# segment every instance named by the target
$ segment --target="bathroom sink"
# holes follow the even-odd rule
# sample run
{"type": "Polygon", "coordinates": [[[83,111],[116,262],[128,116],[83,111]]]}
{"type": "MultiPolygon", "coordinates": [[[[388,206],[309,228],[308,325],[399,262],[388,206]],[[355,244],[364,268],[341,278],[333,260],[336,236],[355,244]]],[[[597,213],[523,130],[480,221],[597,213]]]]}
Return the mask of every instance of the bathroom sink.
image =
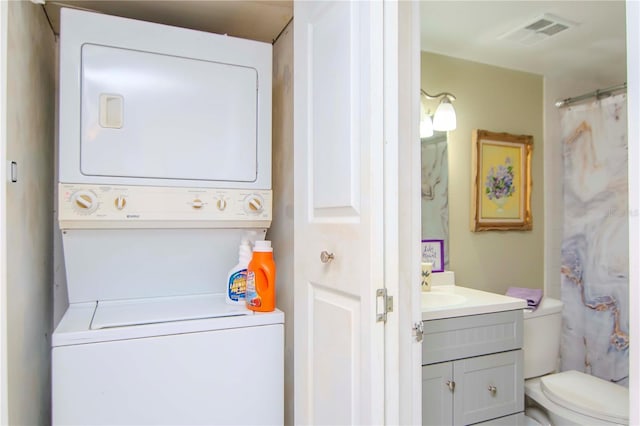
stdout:
{"type": "Polygon", "coordinates": [[[497,312],[511,310],[522,309],[527,306],[525,300],[475,289],[468,288],[455,285],[432,285],[431,291],[425,292],[421,292],[421,298],[422,320],[429,320],[481,314],[492,312],[497,312]]]}
{"type": "Polygon", "coordinates": [[[429,291],[431,292],[423,292],[422,295],[421,304],[422,308],[438,308],[452,306],[461,304],[466,301],[466,297],[461,295],[447,292],[429,291]]]}

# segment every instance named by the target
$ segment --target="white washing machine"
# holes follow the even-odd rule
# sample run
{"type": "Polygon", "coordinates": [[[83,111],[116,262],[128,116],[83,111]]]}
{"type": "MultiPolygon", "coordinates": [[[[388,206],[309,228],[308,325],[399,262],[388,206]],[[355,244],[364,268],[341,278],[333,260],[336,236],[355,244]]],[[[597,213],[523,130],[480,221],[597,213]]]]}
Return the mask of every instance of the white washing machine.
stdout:
{"type": "Polygon", "coordinates": [[[62,229],[70,305],[52,336],[52,373],[53,425],[234,424],[283,424],[284,314],[277,310],[270,313],[255,313],[242,306],[226,304],[223,291],[226,273],[237,261],[239,241],[244,238],[254,241],[263,237],[270,218],[270,200],[268,191],[250,192],[265,201],[262,212],[247,214],[244,190],[75,185],[60,184],[59,221],[62,229]],[[217,196],[228,200],[224,213],[210,208],[217,196]],[[206,207],[193,208],[193,197],[198,197],[206,207]],[[125,218],[131,213],[141,218],[133,222],[125,218]],[[127,200],[125,208],[119,209],[120,198],[127,200]],[[232,223],[234,228],[214,228],[232,223]],[[88,213],[85,204],[93,206],[88,213]]]}
{"type": "Polygon", "coordinates": [[[60,84],[60,124],[58,214],[63,243],[69,307],[52,335],[52,381],[53,425],[233,424],[283,424],[283,312],[257,313],[224,302],[224,291],[228,270],[237,263],[240,239],[263,239],[272,220],[271,167],[271,45],[97,14],[62,9],[61,17],[60,84]]]}
{"type": "Polygon", "coordinates": [[[274,425],[283,423],[283,313],[278,311],[258,315],[225,304],[223,295],[211,294],[71,304],[53,336],[53,425],[274,425]]]}

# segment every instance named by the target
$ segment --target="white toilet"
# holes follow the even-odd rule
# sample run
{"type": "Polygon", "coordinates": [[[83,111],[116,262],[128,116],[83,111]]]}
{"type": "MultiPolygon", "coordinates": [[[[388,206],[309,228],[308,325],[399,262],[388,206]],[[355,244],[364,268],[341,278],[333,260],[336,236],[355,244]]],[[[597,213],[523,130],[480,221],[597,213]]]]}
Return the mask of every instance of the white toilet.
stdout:
{"type": "Polygon", "coordinates": [[[524,311],[524,368],[526,407],[526,425],[624,425],[628,425],[629,397],[627,388],[578,371],[568,371],[552,374],[555,370],[560,346],[561,320],[562,302],[544,296],[536,312],[524,311]]]}

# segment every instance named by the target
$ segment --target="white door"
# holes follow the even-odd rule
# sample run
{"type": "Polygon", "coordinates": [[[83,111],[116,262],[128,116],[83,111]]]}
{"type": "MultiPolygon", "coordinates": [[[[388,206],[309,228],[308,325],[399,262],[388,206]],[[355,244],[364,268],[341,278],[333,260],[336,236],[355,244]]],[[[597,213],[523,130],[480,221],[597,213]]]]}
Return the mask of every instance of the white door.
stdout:
{"type": "Polygon", "coordinates": [[[376,289],[384,286],[383,171],[383,2],[309,2],[294,2],[294,91],[295,265],[295,332],[295,424],[384,424],[384,323],[376,321],[376,289]]]}

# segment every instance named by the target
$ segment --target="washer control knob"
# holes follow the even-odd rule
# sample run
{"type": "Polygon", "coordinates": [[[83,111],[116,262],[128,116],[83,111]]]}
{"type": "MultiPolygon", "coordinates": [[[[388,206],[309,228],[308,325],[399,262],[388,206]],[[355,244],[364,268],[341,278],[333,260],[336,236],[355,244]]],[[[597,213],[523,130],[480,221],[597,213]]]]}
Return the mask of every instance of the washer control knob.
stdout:
{"type": "Polygon", "coordinates": [[[227,202],[224,198],[218,198],[216,202],[216,206],[218,210],[223,211],[227,208],[228,203],[227,202]]]}
{"type": "Polygon", "coordinates": [[[120,195],[114,200],[115,207],[119,210],[123,210],[125,207],[127,203],[126,199],[124,196],[120,195]]]}
{"type": "Polygon", "coordinates": [[[82,190],[76,192],[72,194],[71,198],[71,202],[73,207],[76,212],[83,214],[91,214],[96,210],[98,206],[98,202],[97,197],[93,192],[86,190],[82,190]]]}
{"type": "Polygon", "coordinates": [[[262,212],[264,207],[264,203],[262,197],[256,194],[250,194],[245,200],[245,205],[244,207],[246,212],[250,214],[258,214],[262,212]]]}
{"type": "Polygon", "coordinates": [[[192,207],[195,209],[201,209],[204,205],[203,201],[197,198],[192,201],[192,207]]]}

